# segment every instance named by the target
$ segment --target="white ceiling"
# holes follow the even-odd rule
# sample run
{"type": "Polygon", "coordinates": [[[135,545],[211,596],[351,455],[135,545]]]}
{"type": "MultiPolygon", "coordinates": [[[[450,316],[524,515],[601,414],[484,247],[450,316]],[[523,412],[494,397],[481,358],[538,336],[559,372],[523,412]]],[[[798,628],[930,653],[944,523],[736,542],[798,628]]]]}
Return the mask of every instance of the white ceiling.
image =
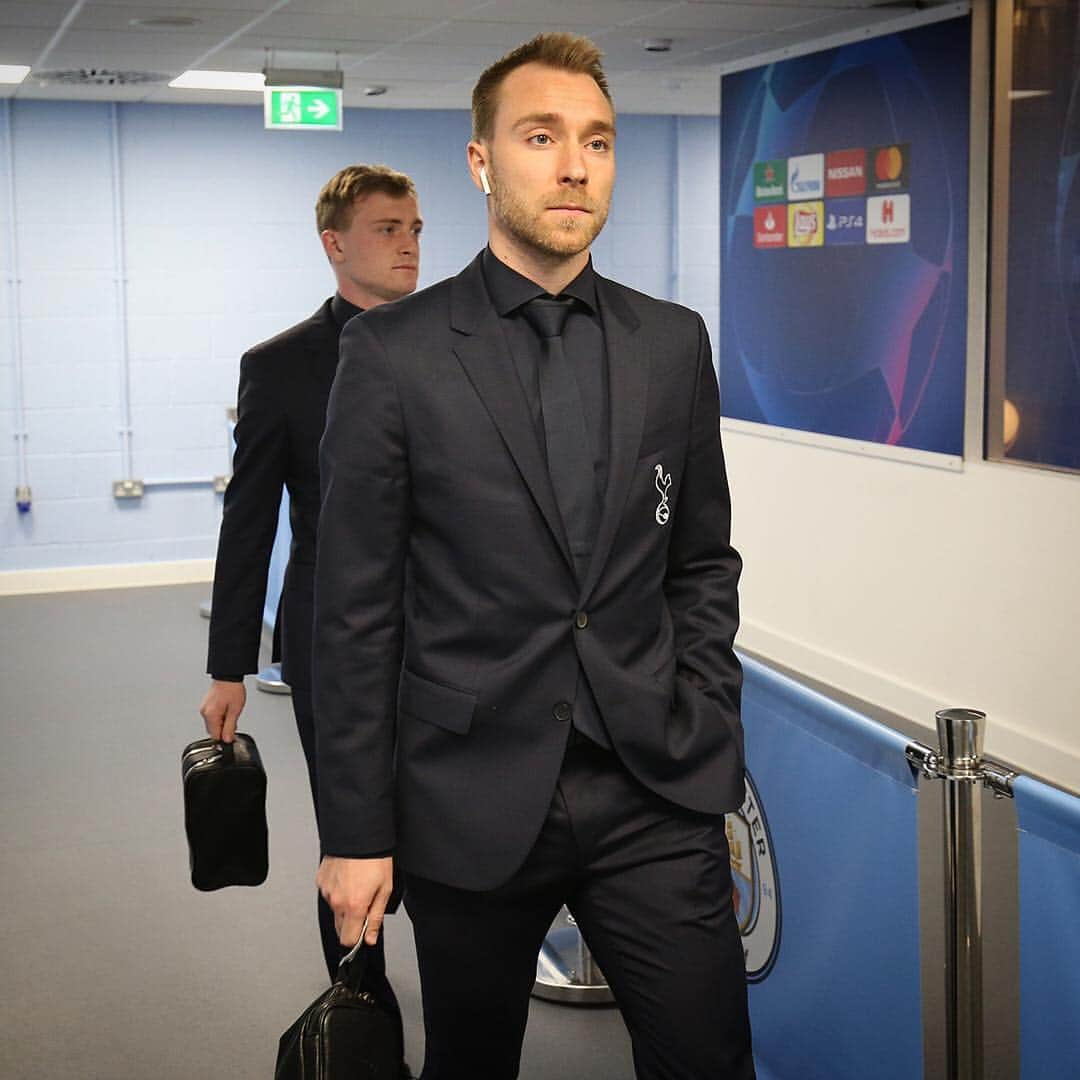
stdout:
{"type": "Polygon", "coordinates": [[[271,53],[272,67],[344,70],[346,105],[386,108],[468,108],[473,83],[481,70],[511,48],[541,31],[568,30],[589,35],[602,49],[616,104],[623,113],[716,113],[718,66],[829,35],[865,29],[933,4],[851,0],[756,0],[747,3],[722,0],[179,0],[0,0],[0,64],[28,64],[36,71],[76,69],[156,73],[163,83],[127,86],[41,86],[32,77],[18,87],[0,86],[0,97],[199,103],[254,104],[257,95],[171,89],[163,84],[188,68],[261,71],[271,53]],[[199,21],[193,26],[166,28],[136,26],[133,19],[188,17],[199,21]],[[647,53],[642,44],[653,37],[673,40],[670,53],[647,53]],[[365,97],[364,88],[375,83],[389,88],[384,96],[365,97]]]}

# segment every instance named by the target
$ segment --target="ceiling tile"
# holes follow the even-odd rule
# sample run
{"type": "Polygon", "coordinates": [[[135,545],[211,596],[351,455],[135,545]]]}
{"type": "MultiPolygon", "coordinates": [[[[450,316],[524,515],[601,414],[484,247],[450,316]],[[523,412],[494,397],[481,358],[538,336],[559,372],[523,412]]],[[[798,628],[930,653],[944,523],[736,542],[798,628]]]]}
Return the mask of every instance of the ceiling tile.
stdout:
{"type": "Polygon", "coordinates": [[[402,70],[407,74],[411,66],[422,67],[440,66],[444,64],[472,70],[478,75],[486,67],[502,56],[505,48],[495,45],[483,46],[462,44],[458,45],[443,45],[430,42],[414,42],[388,48],[382,55],[382,59],[395,59],[403,65],[402,70]]]}
{"type": "Polygon", "coordinates": [[[0,0],[0,26],[6,36],[10,28],[47,28],[53,31],[58,27],[70,9],[70,3],[47,3],[7,2],[0,0]]]}
{"type": "Polygon", "coordinates": [[[432,27],[435,21],[430,19],[412,19],[364,16],[315,15],[286,8],[261,22],[249,35],[257,37],[309,37],[319,39],[329,39],[371,41],[393,41],[408,37],[432,27]]]}
{"type": "Polygon", "coordinates": [[[31,64],[46,46],[53,32],[47,29],[34,29],[26,28],[9,30],[5,29],[0,37],[0,63],[31,64]]]}
{"type": "Polygon", "coordinates": [[[469,17],[473,20],[495,22],[542,23],[547,30],[570,29],[578,31],[581,26],[599,25],[611,26],[621,25],[639,18],[660,13],[679,5],[677,0],[564,0],[499,0],[469,17]]]}
{"type": "MultiPolygon", "coordinates": [[[[180,6],[186,14],[190,8],[192,14],[207,10],[241,15],[243,23],[265,12],[270,5],[270,0],[183,0],[182,4],[177,5],[176,0],[138,0],[133,5],[133,0],[91,0],[92,6],[120,6],[125,7],[136,6],[142,9],[150,9],[147,14],[161,14],[165,8],[170,14],[180,6]]],[[[304,0],[293,0],[294,4],[304,0]]]]}
{"type": "MultiPolygon", "coordinates": [[[[469,19],[455,21],[437,31],[438,44],[467,46],[474,45],[481,47],[495,46],[507,52],[537,35],[552,28],[543,22],[490,22],[469,19]]],[[[575,32],[594,37],[606,29],[601,23],[575,27],[575,32]]]]}
{"type": "Polygon", "coordinates": [[[628,69],[649,71],[692,62],[700,63],[700,54],[703,49],[723,46],[745,38],[745,33],[728,31],[690,31],[669,27],[643,29],[635,27],[612,30],[600,36],[598,42],[605,52],[605,65],[609,70],[628,69]],[[669,38],[672,43],[671,52],[649,52],[644,43],[651,38],[669,38]]]}
{"type": "Polygon", "coordinates": [[[215,43],[249,22],[258,13],[235,11],[227,12],[199,9],[186,6],[170,7],[167,12],[148,8],[143,4],[108,4],[88,3],[79,13],[69,31],[108,31],[168,39],[207,38],[215,43]],[[158,28],[131,26],[132,19],[156,17],[191,17],[200,21],[192,27],[158,28]]]}
{"type": "Polygon", "coordinates": [[[477,11],[477,17],[486,18],[485,11],[496,6],[495,0],[411,0],[305,0],[299,3],[294,0],[284,11],[299,12],[324,15],[339,15],[356,16],[361,9],[364,16],[378,17],[411,18],[439,21],[477,11]]]}
{"type": "MultiPolygon", "coordinates": [[[[83,30],[71,29],[60,38],[54,47],[53,52],[84,53],[88,56],[108,56],[113,61],[123,62],[122,57],[129,52],[174,52],[181,51],[193,57],[217,44],[222,39],[217,35],[190,32],[182,38],[169,35],[148,34],[132,31],[83,30]]],[[[50,53],[49,64],[53,60],[50,53]]]]}

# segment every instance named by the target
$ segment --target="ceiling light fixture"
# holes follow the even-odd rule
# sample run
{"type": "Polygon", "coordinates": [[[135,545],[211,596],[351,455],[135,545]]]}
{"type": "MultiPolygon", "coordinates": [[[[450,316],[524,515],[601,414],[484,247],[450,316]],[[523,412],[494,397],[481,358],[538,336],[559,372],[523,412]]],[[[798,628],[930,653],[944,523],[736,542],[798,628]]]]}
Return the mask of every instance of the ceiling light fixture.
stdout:
{"type": "Polygon", "coordinates": [[[197,89],[204,90],[250,92],[262,93],[265,78],[262,72],[246,72],[199,70],[188,70],[168,83],[169,87],[180,89],[197,89]]]}
{"type": "Polygon", "coordinates": [[[187,16],[174,16],[164,15],[129,19],[129,25],[137,28],[158,29],[182,29],[191,28],[201,24],[202,20],[198,18],[187,16]]]}
{"type": "Polygon", "coordinates": [[[31,67],[23,65],[0,65],[0,84],[18,84],[22,82],[30,72],[31,67]]]}
{"type": "Polygon", "coordinates": [[[365,96],[380,96],[385,94],[388,88],[383,85],[370,85],[363,88],[363,92],[365,96]]]}
{"type": "Polygon", "coordinates": [[[342,89],[344,85],[343,72],[339,69],[303,69],[281,68],[268,66],[264,68],[265,87],[290,87],[342,89]]]}
{"type": "Polygon", "coordinates": [[[674,39],[668,38],[645,39],[642,43],[644,50],[648,52],[659,53],[671,52],[674,39]]]}

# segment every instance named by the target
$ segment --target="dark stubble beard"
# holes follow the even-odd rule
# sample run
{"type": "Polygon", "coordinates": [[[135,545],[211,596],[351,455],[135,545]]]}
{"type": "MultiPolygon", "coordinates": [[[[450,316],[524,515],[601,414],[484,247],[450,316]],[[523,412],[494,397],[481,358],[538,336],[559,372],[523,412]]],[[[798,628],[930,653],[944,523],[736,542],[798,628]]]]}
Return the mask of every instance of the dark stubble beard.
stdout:
{"type": "Polygon", "coordinates": [[[514,192],[499,185],[493,177],[493,211],[502,228],[518,241],[546,255],[561,257],[574,256],[587,249],[604,226],[608,213],[608,206],[599,207],[586,197],[577,199],[593,212],[586,218],[570,217],[560,219],[543,209],[538,211],[516,196],[514,192]]]}

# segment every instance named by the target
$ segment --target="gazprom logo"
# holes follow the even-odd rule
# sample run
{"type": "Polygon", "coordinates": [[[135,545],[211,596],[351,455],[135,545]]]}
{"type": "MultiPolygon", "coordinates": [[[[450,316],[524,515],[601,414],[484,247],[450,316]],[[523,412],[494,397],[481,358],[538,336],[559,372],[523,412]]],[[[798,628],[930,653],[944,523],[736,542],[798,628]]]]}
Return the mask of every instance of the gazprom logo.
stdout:
{"type": "Polygon", "coordinates": [[[823,197],[824,192],[825,155],[820,153],[788,158],[788,199],[793,200],[806,200],[823,197]]]}
{"type": "Polygon", "coordinates": [[[726,816],[726,828],[729,845],[735,913],[743,944],[746,975],[748,982],[759,982],[767,976],[775,963],[780,943],[781,912],[779,883],[771,837],[763,805],[748,770],[745,775],[746,793],[742,808],[726,816]]]}

